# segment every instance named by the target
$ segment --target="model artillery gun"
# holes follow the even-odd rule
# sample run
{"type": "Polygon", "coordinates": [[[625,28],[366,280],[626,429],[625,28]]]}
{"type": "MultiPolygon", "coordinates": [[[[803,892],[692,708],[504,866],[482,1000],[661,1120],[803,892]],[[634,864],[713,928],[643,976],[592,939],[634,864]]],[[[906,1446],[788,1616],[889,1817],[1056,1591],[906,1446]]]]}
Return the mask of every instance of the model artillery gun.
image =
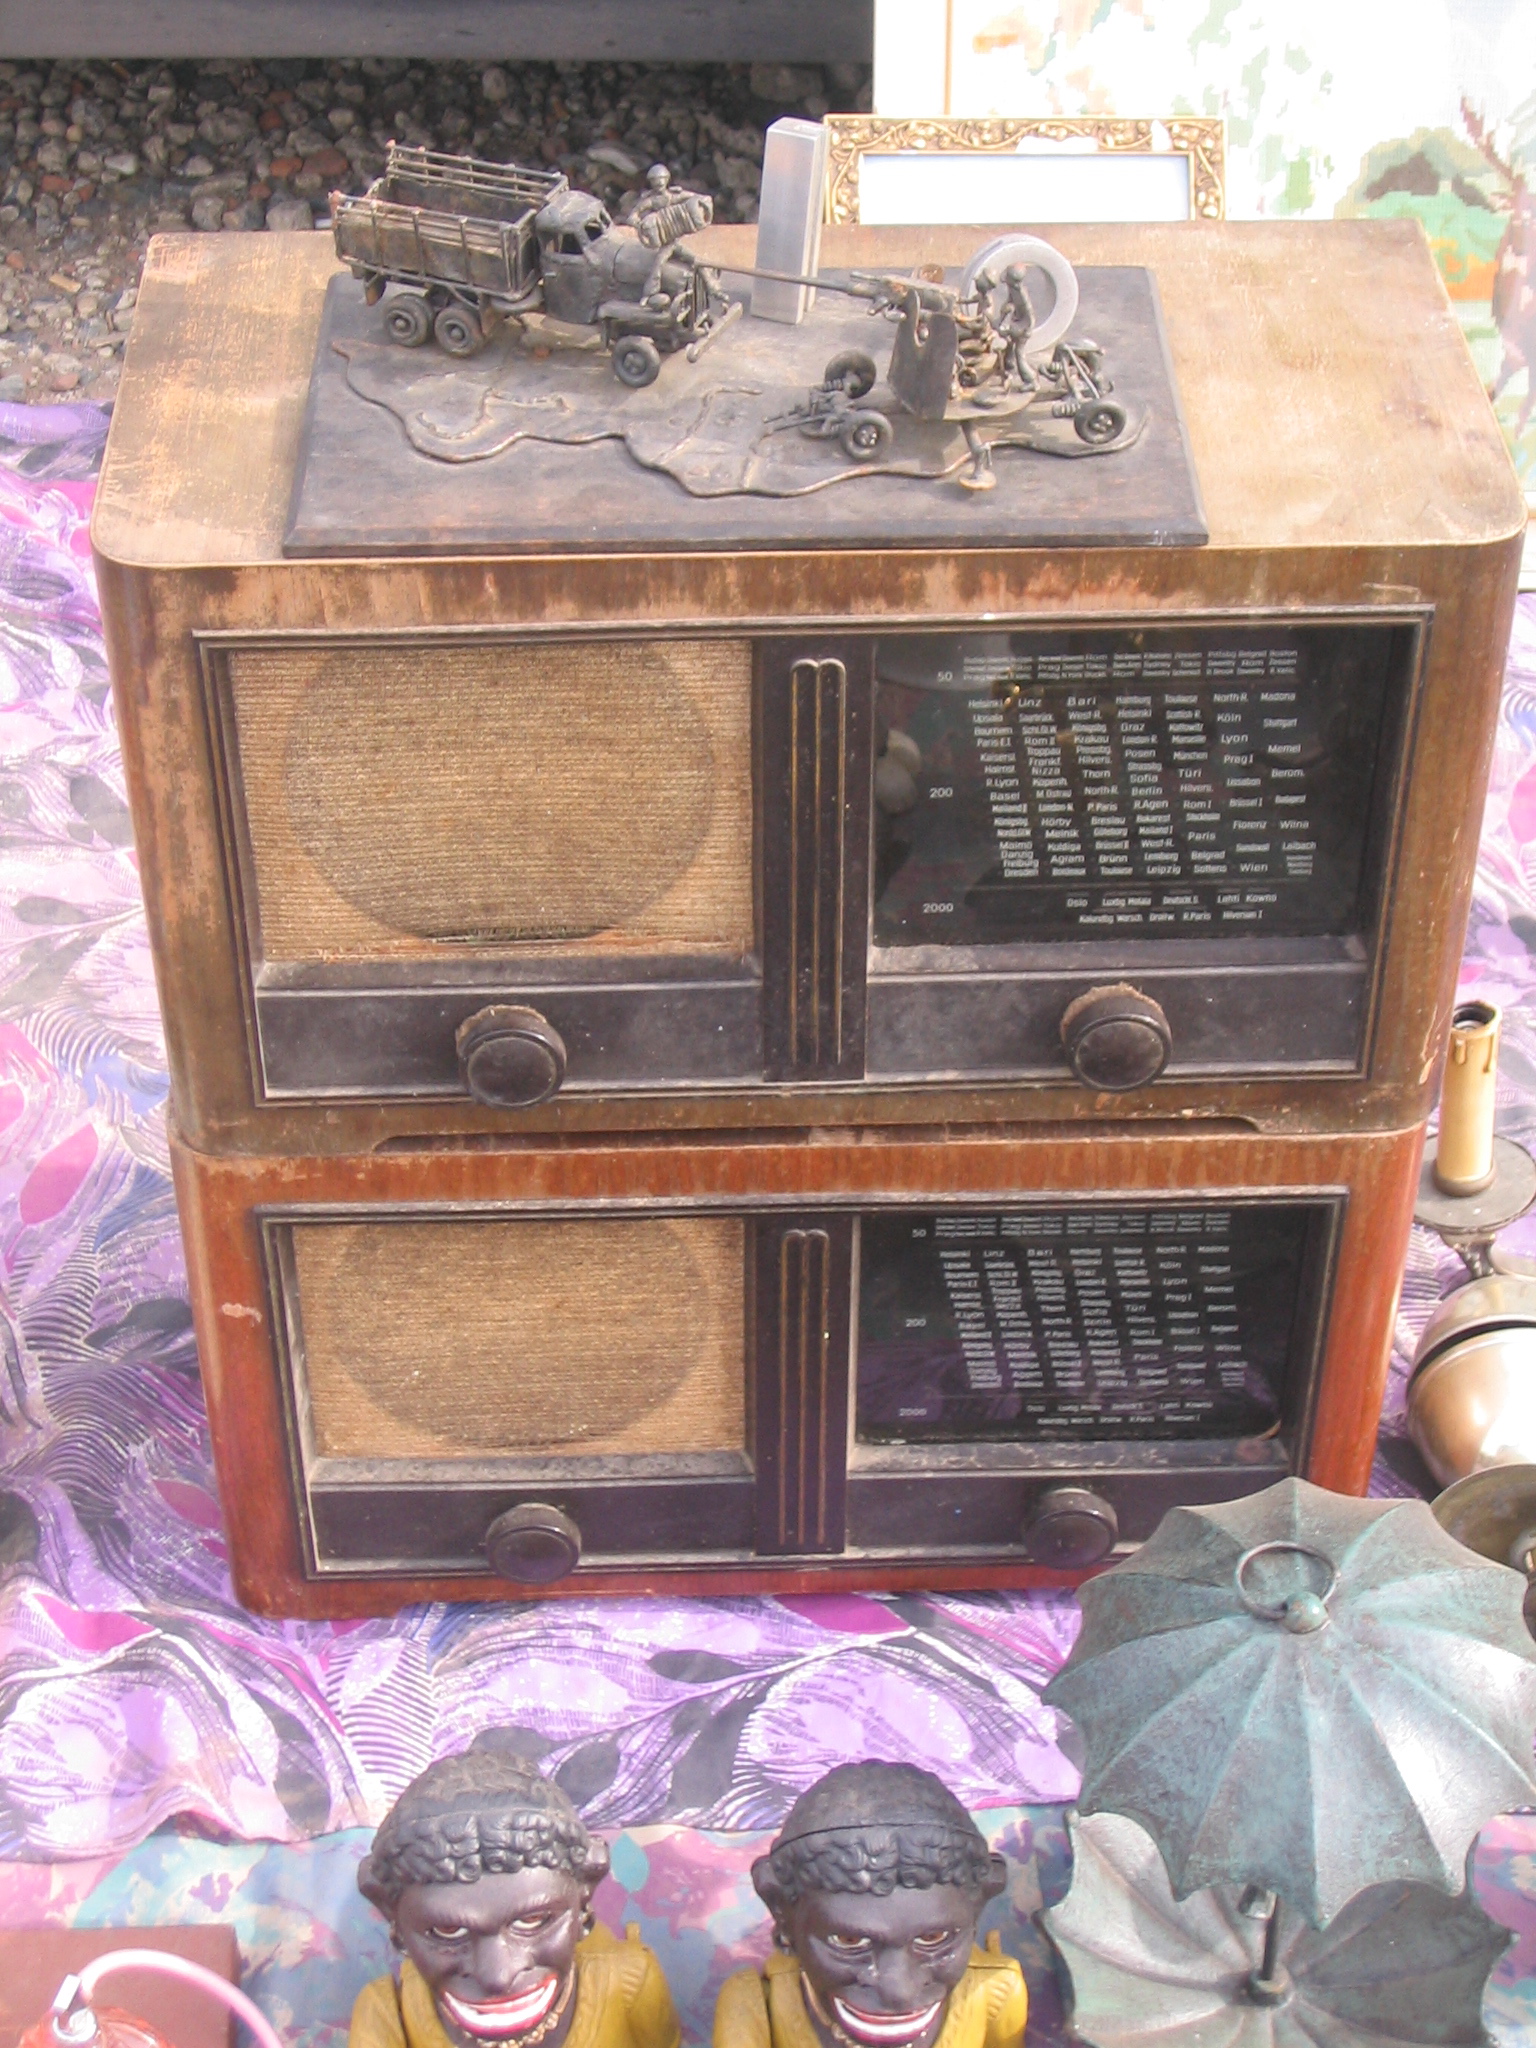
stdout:
{"type": "Polygon", "coordinates": [[[711,224],[713,203],[706,194],[671,190],[666,168],[657,165],[629,222],[616,224],[597,197],[571,188],[564,174],[390,145],[384,173],[362,196],[332,195],[336,253],[363,284],[369,305],[384,300],[384,324],[393,341],[414,348],[433,340],[452,357],[473,357],[499,327],[509,326],[536,347],[608,350],[616,378],[632,388],[654,382],[664,355],[680,351],[695,359],[743,309],[722,291],[718,271],[696,262],[682,238],[711,224]]]}
{"type": "Polygon", "coordinates": [[[960,424],[972,459],[971,472],[960,480],[972,489],[989,489],[995,482],[989,451],[978,430],[1038,406],[1072,423],[1075,434],[1091,448],[1108,448],[1117,442],[1128,424],[1125,409],[1109,398],[1114,386],[1104,370],[1103,352],[1094,342],[1065,340],[1079,300],[1075,274],[1061,253],[1036,237],[1004,237],[978,251],[954,286],[936,269],[905,276],[854,272],[844,280],[761,271],[747,273],[868,299],[871,313],[894,317],[898,323],[885,380],[897,413],[870,402],[880,373],[872,355],[844,350],[828,361],[821,386],[770,423],[774,428],[794,428],[812,439],[836,439],[852,461],[881,460],[894,447],[900,416],[960,424]],[[1055,301],[1045,321],[1037,322],[1025,283],[1029,268],[1043,269],[1055,288],[1055,301]]]}

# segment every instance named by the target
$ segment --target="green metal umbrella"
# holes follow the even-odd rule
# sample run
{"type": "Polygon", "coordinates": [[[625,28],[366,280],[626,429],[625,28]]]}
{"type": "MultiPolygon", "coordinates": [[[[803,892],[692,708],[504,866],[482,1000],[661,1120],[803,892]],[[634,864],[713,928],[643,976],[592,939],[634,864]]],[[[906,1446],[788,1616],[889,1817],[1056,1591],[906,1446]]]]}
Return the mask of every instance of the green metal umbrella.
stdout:
{"type": "Polygon", "coordinates": [[[1361,1889],[1386,1882],[1417,1882],[1459,1892],[1472,1839],[1492,1814],[1536,1801],[1531,1745],[1536,1723],[1536,1649],[1522,1619],[1523,1578],[1479,1557],[1442,1532],[1424,1502],[1357,1501],[1291,1479],[1238,1503],[1172,1510],[1138,1553],[1082,1588],[1084,1625],[1071,1657],[1044,1695],[1079,1725],[1086,1751],[1081,1810],[1129,1815],[1152,1834],[1178,1899],[1214,1884],[1258,1885],[1315,1926],[1325,1927],[1361,1889]]]}
{"type": "Polygon", "coordinates": [[[1066,1899],[1039,1917],[1071,1979],[1070,2013],[1074,2036],[1096,2048],[1315,2048],[1480,2048],[1489,2041],[1481,2017],[1484,1983],[1513,1935],[1483,1914],[1470,1889],[1455,1900],[1423,1885],[1385,1885],[1364,1891],[1321,1933],[1292,1917],[1273,1963],[1286,1974],[1287,1994],[1272,2004],[1254,2004],[1247,1992],[1265,1942],[1265,1924],[1246,1915],[1238,1888],[1205,1889],[1177,1903],[1155,1844],[1133,1821],[1102,1813],[1071,1825],[1075,1874],[1066,1899]]]}

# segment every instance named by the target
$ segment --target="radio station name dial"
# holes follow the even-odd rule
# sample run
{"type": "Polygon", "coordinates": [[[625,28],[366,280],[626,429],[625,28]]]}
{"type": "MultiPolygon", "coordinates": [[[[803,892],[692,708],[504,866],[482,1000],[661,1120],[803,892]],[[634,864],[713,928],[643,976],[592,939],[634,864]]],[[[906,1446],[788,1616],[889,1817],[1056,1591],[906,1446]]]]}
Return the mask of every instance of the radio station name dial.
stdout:
{"type": "Polygon", "coordinates": [[[1161,1004],[1128,984],[1115,984],[1092,989],[1072,1000],[1061,1017],[1060,1035],[1073,1071],[1082,1084],[1101,1092],[1127,1092],[1149,1084],[1161,1074],[1172,1052],[1172,1034],[1161,1004]]]}
{"type": "Polygon", "coordinates": [[[565,1043],[553,1025],[537,1010],[524,1006],[494,1005],[479,1010],[459,1025],[455,1040],[461,1077],[468,1092],[480,1103],[496,1107],[533,1107],[554,1097],[565,1078],[568,1061],[565,1043]]]}

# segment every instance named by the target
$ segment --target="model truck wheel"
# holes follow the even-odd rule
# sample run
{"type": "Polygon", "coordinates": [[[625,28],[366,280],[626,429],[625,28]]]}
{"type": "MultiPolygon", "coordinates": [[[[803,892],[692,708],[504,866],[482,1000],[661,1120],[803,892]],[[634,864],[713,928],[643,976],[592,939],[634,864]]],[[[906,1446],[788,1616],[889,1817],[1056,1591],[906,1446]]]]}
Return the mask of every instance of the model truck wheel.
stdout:
{"type": "Polygon", "coordinates": [[[479,320],[471,310],[456,303],[450,303],[437,314],[433,330],[439,344],[449,355],[460,358],[472,357],[484,346],[485,336],[479,320]]]}
{"type": "Polygon", "coordinates": [[[612,367],[615,378],[630,388],[642,388],[654,382],[659,374],[661,363],[660,353],[653,341],[643,335],[628,335],[615,342],[612,353],[612,367]]]}
{"type": "Polygon", "coordinates": [[[396,295],[386,305],[384,317],[386,330],[392,340],[405,347],[419,347],[428,340],[432,332],[432,315],[426,300],[419,293],[396,295]]]}

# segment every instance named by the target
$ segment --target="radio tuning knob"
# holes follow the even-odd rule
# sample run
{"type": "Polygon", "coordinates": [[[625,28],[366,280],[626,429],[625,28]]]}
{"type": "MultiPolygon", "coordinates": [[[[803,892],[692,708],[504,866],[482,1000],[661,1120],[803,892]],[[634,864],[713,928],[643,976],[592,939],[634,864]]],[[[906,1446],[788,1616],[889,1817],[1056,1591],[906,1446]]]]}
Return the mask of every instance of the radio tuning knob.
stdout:
{"type": "Polygon", "coordinates": [[[1040,1495],[1026,1519],[1023,1534],[1024,1550],[1033,1563],[1060,1569],[1077,1569],[1098,1562],[1113,1549],[1119,1534],[1116,1512],[1109,1502],[1085,1487],[1057,1486],[1040,1495]]]}
{"type": "Polygon", "coordinates": [[[530,1107],[550,1099],[561,1087],[567,1068],[567,1051],[560,1033],[536,1010],[520,1006],[492,1005],[473,1014],[458,1027],[455,1040],[461,1077],[469,1093],[479,1102],[497,1107],[530,1107]]]}
{"type": "Polygon", "coordinates": [[[1152,998],[1123,983],[1094,988],[1072,1000],[1061,1017],[1060,1032],[1074,1075],[1087,1086],[1101,1092],[1127,1092],[1155,1081],[1167,1063],[1172,1047],[1171,1031],[1163,1008],[1152,998]]]}
{"type": "Polygon", "coordinates": [[[495,1517],[485,1535],[484,1546],[492,1572],[498,1577],[526,1584],[550,1584],[568,1575],[581,1559],[581,1535],[577,1523],[557,1507],[544,1503],[522,1503],[495,1517]]]}

